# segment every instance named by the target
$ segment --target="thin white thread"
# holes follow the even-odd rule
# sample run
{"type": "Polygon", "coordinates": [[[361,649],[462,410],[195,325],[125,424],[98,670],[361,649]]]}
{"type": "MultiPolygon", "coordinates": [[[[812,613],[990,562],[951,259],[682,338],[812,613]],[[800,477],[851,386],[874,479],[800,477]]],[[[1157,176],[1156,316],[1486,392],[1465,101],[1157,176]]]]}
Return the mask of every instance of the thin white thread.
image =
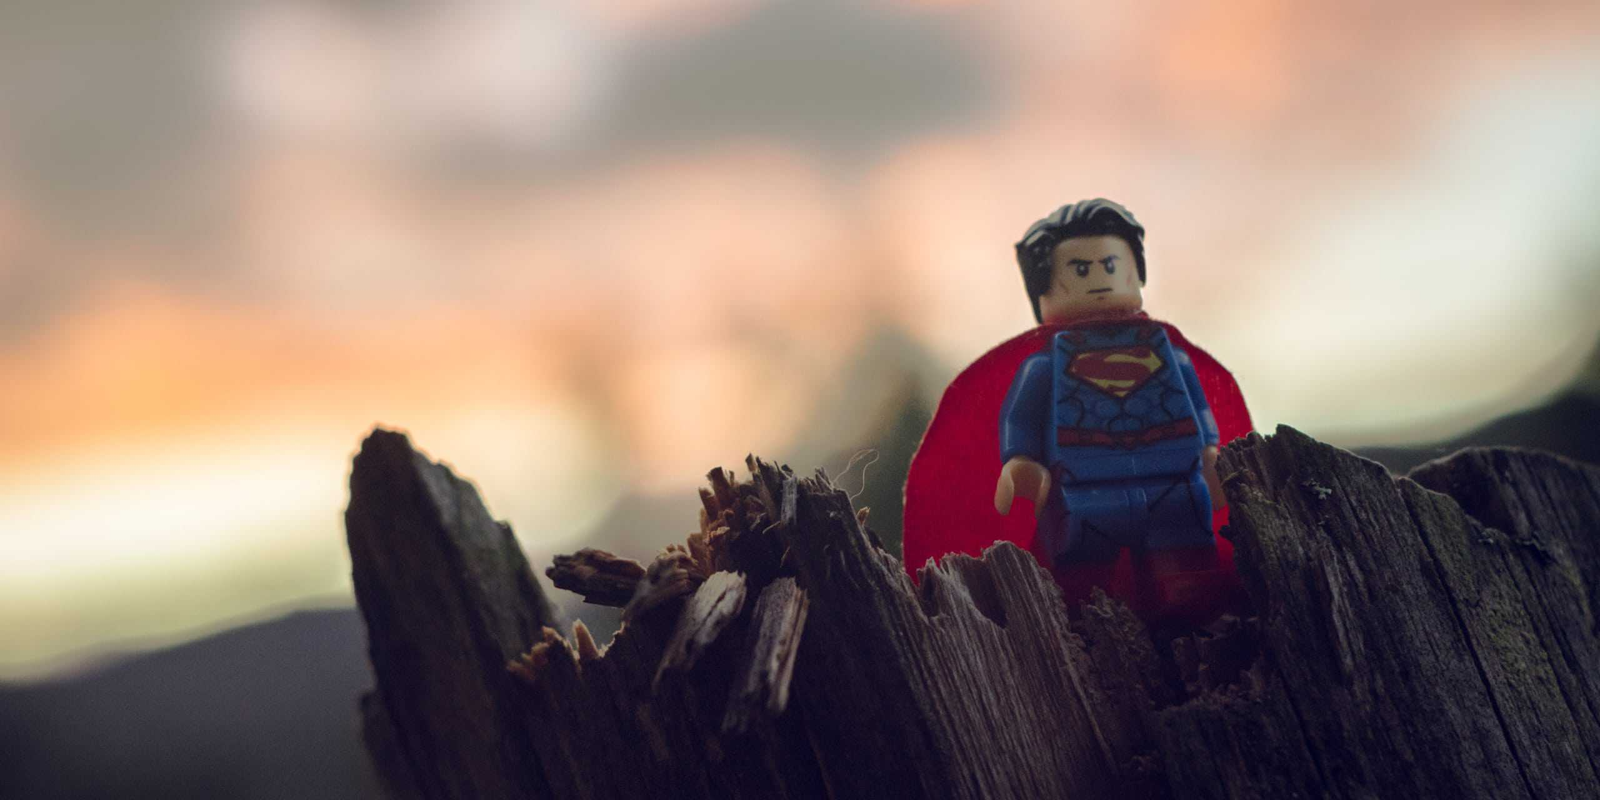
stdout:
{"type": "Polygon", "coordinates": [[[847,492],[847,496],[852,502],[864,492],[867,486],[867,470],[880,459],[880,452],[875,448],[867,448],[854,453],[841,472],[838,480],[833,483],[836,489],[845,490],[840,484],[856,464],[865,456],[870,456],[870,460],[865,461],[861,467],[861,481],[860,488],[854,493],[847,492]]]}

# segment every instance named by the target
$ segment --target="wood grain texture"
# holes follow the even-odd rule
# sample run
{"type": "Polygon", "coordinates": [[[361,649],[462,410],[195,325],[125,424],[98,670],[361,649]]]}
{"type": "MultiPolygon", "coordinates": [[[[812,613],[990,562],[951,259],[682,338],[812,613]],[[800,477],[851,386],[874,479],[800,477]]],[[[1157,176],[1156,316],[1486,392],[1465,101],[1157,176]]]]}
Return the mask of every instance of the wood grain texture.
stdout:
{"type": "Polygon", "coordinates": [[[1595,613],[1600,562],[1600,471],[1543,455],[1499,450],[1464,452],[1397,479],[1377,465],[1283,427],[1273,436],[1254,435],[1225,448],[1220,467],[1234,504],[1230,533],[1258,615],[1156,642],[1127,607],[1100,594],[1070,616],[1054,583],[1027,552],[1002,542],[978,557],[949,556],[913,584],[831,482],[750,459],[747,480],[713,469],[701,494],[700,531],[598,593],[628,607],[625,624],[608,648],[597,648],[580,627],[566,638],[544,625],[542,600],[515,588],[526,568],[504,528],[488,523],[469,487],[375,433],[352,476],[352,554],[371,633],[381,712],[366,715],[393,735],[368,735],[376,757],[400,751],[411,796],[610,797],[1565,798],[1594,797],[1600,778],[1600,642],[1595,613]],[[398,495],[431,498],[448,487],[449,502],[391,502],[398,495]]]}
{"type": "Polygon", "coordinates": [[[626,606],[633,597],[640,582],[646,574],[645,568],[636,561],[616,556],[604,550],[585,548],[573,554],[557,556],[545,573],[555,587],[579,594],[589,604],[619,607],[626,606]]]}
{"type": "Polygon", "coordinates": [[[742,734],[750,730],[751,726],[763,713],[774,716],[781,714],[788,705],[789,688],[809,605],[807,595],[797,585],[793,578],[780,578],[767,585],[757,602],[745,646],[743,666],[736,672],[723,722],[722,733],[742,734]]]}
{"type": "Polygon", "coordinates": [[[345,517],[354,588],[366,625],[381,714],[374,710],[367,718],[387,719],[394,729],[387,757],[378,762],[389,783],[415,783],[416,797],[453,798],[537,796],[545,790],[538,765],[529,755],[530,728],[537,723],[508,703],[515,685],[505,667],[553,617],[548,604],[509,527],[490,518],[473,486],[414,450],[403,434],[379,430],[367,437],[353,463],[350,501],[345,517]]]}
{"type": "Polygon", "coordinates": [[[1595,470],[1526,454],[1498,451],[1500,461],[1468,452],[1419,470],[1418,480],[1451,493],[1431,491],[1410,478],[1395,479],[1380,466],[1282,427],[1272,438],[1254,435],[1224,450],[1221,470],[1233,501],[1232,530],[1241,570],[1260,613],[1262,659],[1248,672],[1247,689],[1234,698],[1214,693],[1163,713],[1162,749],[1173,785],[1198,787],[1179,796],[1272,797],[1291,791],[1314,797],[1593,797],[1597,789],[1591,704],[1579,690],[1593,683],[1600,662],[1573,656],[1592,652],[1595,619],[1589,603],[1550,608],[1541,598],[1591,596],[1592,585],[1566,551],[1590,547],[1600,523],[1593,506],[1549,491],[1558,486],[1593,486],[1595,470]],[[1546,498],[1549,545],[1542,550],[1479,522],[1453,497],[1546,498]],[[1270,747],[1281,767],[1266,775],[1252,758],[1218,758],[1218,753],[1260,752],[1270,747]]]}
{"type": "Polygon", "coordinates": [[[746,595],[746,583],[742,573],[717,572],[701,584],[678,617],[675,629],[663,653],[653,685],[658,686],[663,675],[670,669],[687,670],[692,668],[709,645],[715,642],[725,628],[735,620],[743,609],[746,595]]]}

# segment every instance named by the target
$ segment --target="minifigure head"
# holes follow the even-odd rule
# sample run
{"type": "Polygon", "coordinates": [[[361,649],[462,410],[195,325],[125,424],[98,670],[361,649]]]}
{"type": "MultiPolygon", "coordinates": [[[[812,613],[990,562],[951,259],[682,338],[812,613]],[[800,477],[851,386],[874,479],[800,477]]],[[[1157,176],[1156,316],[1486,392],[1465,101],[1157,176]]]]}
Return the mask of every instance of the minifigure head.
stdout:
{"type": "Polygon", "coordinates": [[[1113,201],[1098,198],[1064,206],[1032,226],[1016,246],[1017,257],[1037,321],[1054,324],[1125,315],[1138,311],[1142,306],[1141,288],[1145,282],[1146,270],[1142,239],[1144,231],[1131,212],[1113,201]]]}

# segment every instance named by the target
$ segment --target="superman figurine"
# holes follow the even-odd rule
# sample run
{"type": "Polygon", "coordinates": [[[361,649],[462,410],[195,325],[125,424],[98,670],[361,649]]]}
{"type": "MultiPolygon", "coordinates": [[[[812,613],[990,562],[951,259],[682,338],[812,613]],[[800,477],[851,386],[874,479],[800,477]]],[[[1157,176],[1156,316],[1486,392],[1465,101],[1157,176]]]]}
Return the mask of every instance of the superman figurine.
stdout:
{"type": "Polygon", "coordinates": [[[1219,446],[1250,431],[1251,425],[1240,391],[1230,374],[1169,324],[1152,320],[1141,310],[1146,271],[1142,226],[1118,203],[1097,198],[1064,206],[1032,226],[1015,248],[1038,327],[997,347],[964,371],[948,388],[908,472],[905,502],[904,562],[910,570],[952,551],[977,555],[996,540],[1011,540],[1031,551],[1056,578],[1073,610],[1097,584],[1131,604],[1151,625],[1201,624],[1241,605],[1243,595],[1233,568],[1231,544],[1216,534],[1226,519],[1226,501],[1214,467],[1219,446]],[[1032,502],[1035,520],[1009,513],[1018,495],[1032,502]]]}

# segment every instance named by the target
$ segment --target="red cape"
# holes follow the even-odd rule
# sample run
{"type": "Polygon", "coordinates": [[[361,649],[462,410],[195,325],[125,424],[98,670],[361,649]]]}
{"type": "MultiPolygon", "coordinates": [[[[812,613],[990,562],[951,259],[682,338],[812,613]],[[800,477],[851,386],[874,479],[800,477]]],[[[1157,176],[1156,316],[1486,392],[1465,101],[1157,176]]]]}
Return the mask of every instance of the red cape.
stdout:
{"type": "MultiPolygon", "coordinates": [[[[947,388],[908,471],[904,501],[904,564],[913,577],[928,561],[956,551],[976,556],[997,540],[1011,541],[1041,557],[1035,546],[1035,520],[1030,501],[1019,500],[1009,516],[997,514],[993,502],[1000,467],[998,429],[1000,410],[1015,373],[1025,358],[1046,348],[1051,336],[1066,326],[1040,326],[1001,344],[966,368],[947,388]]],[[[1168,323],[1157,321],[1167,329],[1172,343],[1188,352],[1217,422],[1222,445],[1252,431],[1251,419],[1237,384],[1227,370],[1168,323]]],[[[1125,551],[1110,588],[1114,595],[1125,593],[1131,580],[1125,551]]],[[[1218,536],[1219,555],[1225,570],[1233,571],[1233,544],[1218,536]]],[[[1213,514],[1214,531],[1227,521],[1226,507],[1213,514]]]]}

